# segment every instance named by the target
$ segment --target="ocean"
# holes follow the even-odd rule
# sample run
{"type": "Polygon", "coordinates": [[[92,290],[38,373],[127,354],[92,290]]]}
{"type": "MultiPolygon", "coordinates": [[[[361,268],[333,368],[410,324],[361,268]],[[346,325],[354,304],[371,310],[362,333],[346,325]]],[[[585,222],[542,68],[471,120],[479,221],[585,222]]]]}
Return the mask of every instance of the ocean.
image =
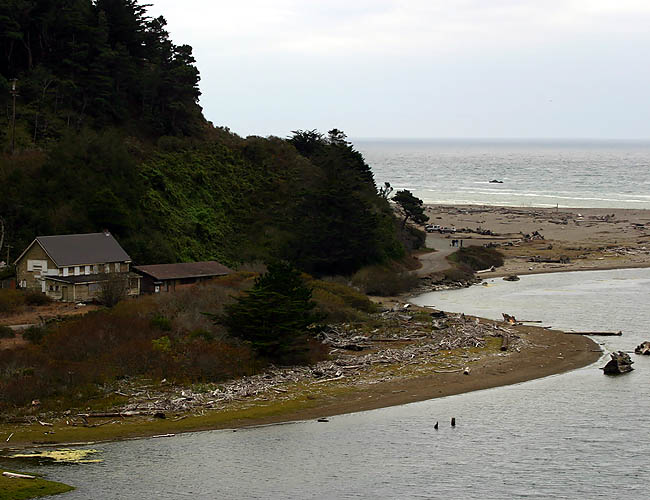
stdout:
{"type": "Polygon", "coordinates": [[[426,203],[497,205],[525,207],[588,207],[650,209],[650,141],[523,140],[382,140],[358,139],[351,142],[363,155],[371,168],[378,186],[388,182],[396,189],[409,189],[426,203]],[[503,183],[489,183],[493,179],[503,183]]]}

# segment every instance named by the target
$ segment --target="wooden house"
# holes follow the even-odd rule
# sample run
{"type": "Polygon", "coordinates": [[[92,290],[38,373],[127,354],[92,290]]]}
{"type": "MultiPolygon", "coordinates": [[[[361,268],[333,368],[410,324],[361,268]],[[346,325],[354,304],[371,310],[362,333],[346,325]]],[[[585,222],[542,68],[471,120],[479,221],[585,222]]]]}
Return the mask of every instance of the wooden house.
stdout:
{"type": "Polygon", "coordinates": [[[25,249],[15,262],[17,283],[20,288],[39,291],[56,300],[71,302],[89,301],[97,298],[103,282],[116,278],[123,279],[126,285],[128,295],[138,295],[140,291],[140,276],[130,271],[131,258],[108,231],[99,233],[45,236],[39,236],[25,249]]]}
{"type": "Polygon", "coordinates": [[[193,285],[197,283],[232,273],[233,271],[220,263],[215,261],[208,261],[204,262],[199,262],[137,266],[132,267],[134,271],[142,276],[141,289],[143,293],[155,293],[168,292],[193,285]]]}

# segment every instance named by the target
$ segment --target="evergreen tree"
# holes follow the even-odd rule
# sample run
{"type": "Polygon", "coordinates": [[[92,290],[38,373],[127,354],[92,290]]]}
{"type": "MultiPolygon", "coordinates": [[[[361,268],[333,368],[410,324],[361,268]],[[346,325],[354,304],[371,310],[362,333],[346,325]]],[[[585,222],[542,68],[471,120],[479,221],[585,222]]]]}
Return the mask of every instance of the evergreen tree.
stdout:
{"type": "Polygon", "coordinates": [[[225,325],[232,336],[248,342],[259,355],[271,361],[281,363],[297,363],[305,361],[310,339],[308,328],[322,318],[313,312],[315,304],[311,299],[312,291],[305,284],[299,272],[287,263],[280,262],[269,265],[267,272],[256,279],[254,287],[226,308],[225,315],[215,320],[225,325]]]}
{"type": "Polygon", "coordinates": [[[393,198],[400,208],[404,216],[402,223],[402,229],[404,228],[408,219],[410,219],[419,224],[423,224],[429,220],[429,218],[425,213],[422,200],[416,197],[408,190],[402,190],[397,192],[393,198]]]}

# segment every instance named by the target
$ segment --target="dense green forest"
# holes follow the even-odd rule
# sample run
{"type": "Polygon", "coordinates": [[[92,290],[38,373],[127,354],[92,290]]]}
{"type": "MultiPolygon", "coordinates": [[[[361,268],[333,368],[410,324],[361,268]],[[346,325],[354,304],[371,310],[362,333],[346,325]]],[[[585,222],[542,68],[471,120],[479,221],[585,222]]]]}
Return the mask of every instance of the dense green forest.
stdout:
{"type": "Polygon", "coordinates": [[[404,256],[402,231],[385,196],[379,195],[369,167],[339,129],[323,134],[313,130],[298,130],[289,138],[240,137],[205,120],[199,105],[199,74],[189,46],[171,43],[163,18],[148,18],[145,7],[134,0],[11,0],[0,3],[0,99],[4,112],[0,117],[0,214],[6,229],[5,243],[13,247],[13,258],[36,236],[111,230],[138,264],[215,259],[230,265],[257,260],[285,259],[315,275],[351,273],[366,265],[386,262],[404,256]]]}

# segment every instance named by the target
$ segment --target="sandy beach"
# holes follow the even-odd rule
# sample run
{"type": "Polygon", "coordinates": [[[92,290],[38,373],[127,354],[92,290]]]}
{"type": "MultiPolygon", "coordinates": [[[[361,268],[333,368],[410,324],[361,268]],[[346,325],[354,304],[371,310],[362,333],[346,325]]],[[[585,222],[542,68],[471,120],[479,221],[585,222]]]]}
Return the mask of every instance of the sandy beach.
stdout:
{"type": "Polygon", "coordinates": [[[644,267],[650,267],[650,210],[607,209],[533,208],[486,206],[461,206],[427,205],[426,210],[430,223],[456,229],[456,233],[450,234],[432,233],[433,238],[444,241],[437,246],[449,246],[451,239],[462,239],[464,246],[494,244],[506,257],[506,264],[494,272],[482,274],[483,279],[514,274],[532,274],[553,272],[644,267]]]}

